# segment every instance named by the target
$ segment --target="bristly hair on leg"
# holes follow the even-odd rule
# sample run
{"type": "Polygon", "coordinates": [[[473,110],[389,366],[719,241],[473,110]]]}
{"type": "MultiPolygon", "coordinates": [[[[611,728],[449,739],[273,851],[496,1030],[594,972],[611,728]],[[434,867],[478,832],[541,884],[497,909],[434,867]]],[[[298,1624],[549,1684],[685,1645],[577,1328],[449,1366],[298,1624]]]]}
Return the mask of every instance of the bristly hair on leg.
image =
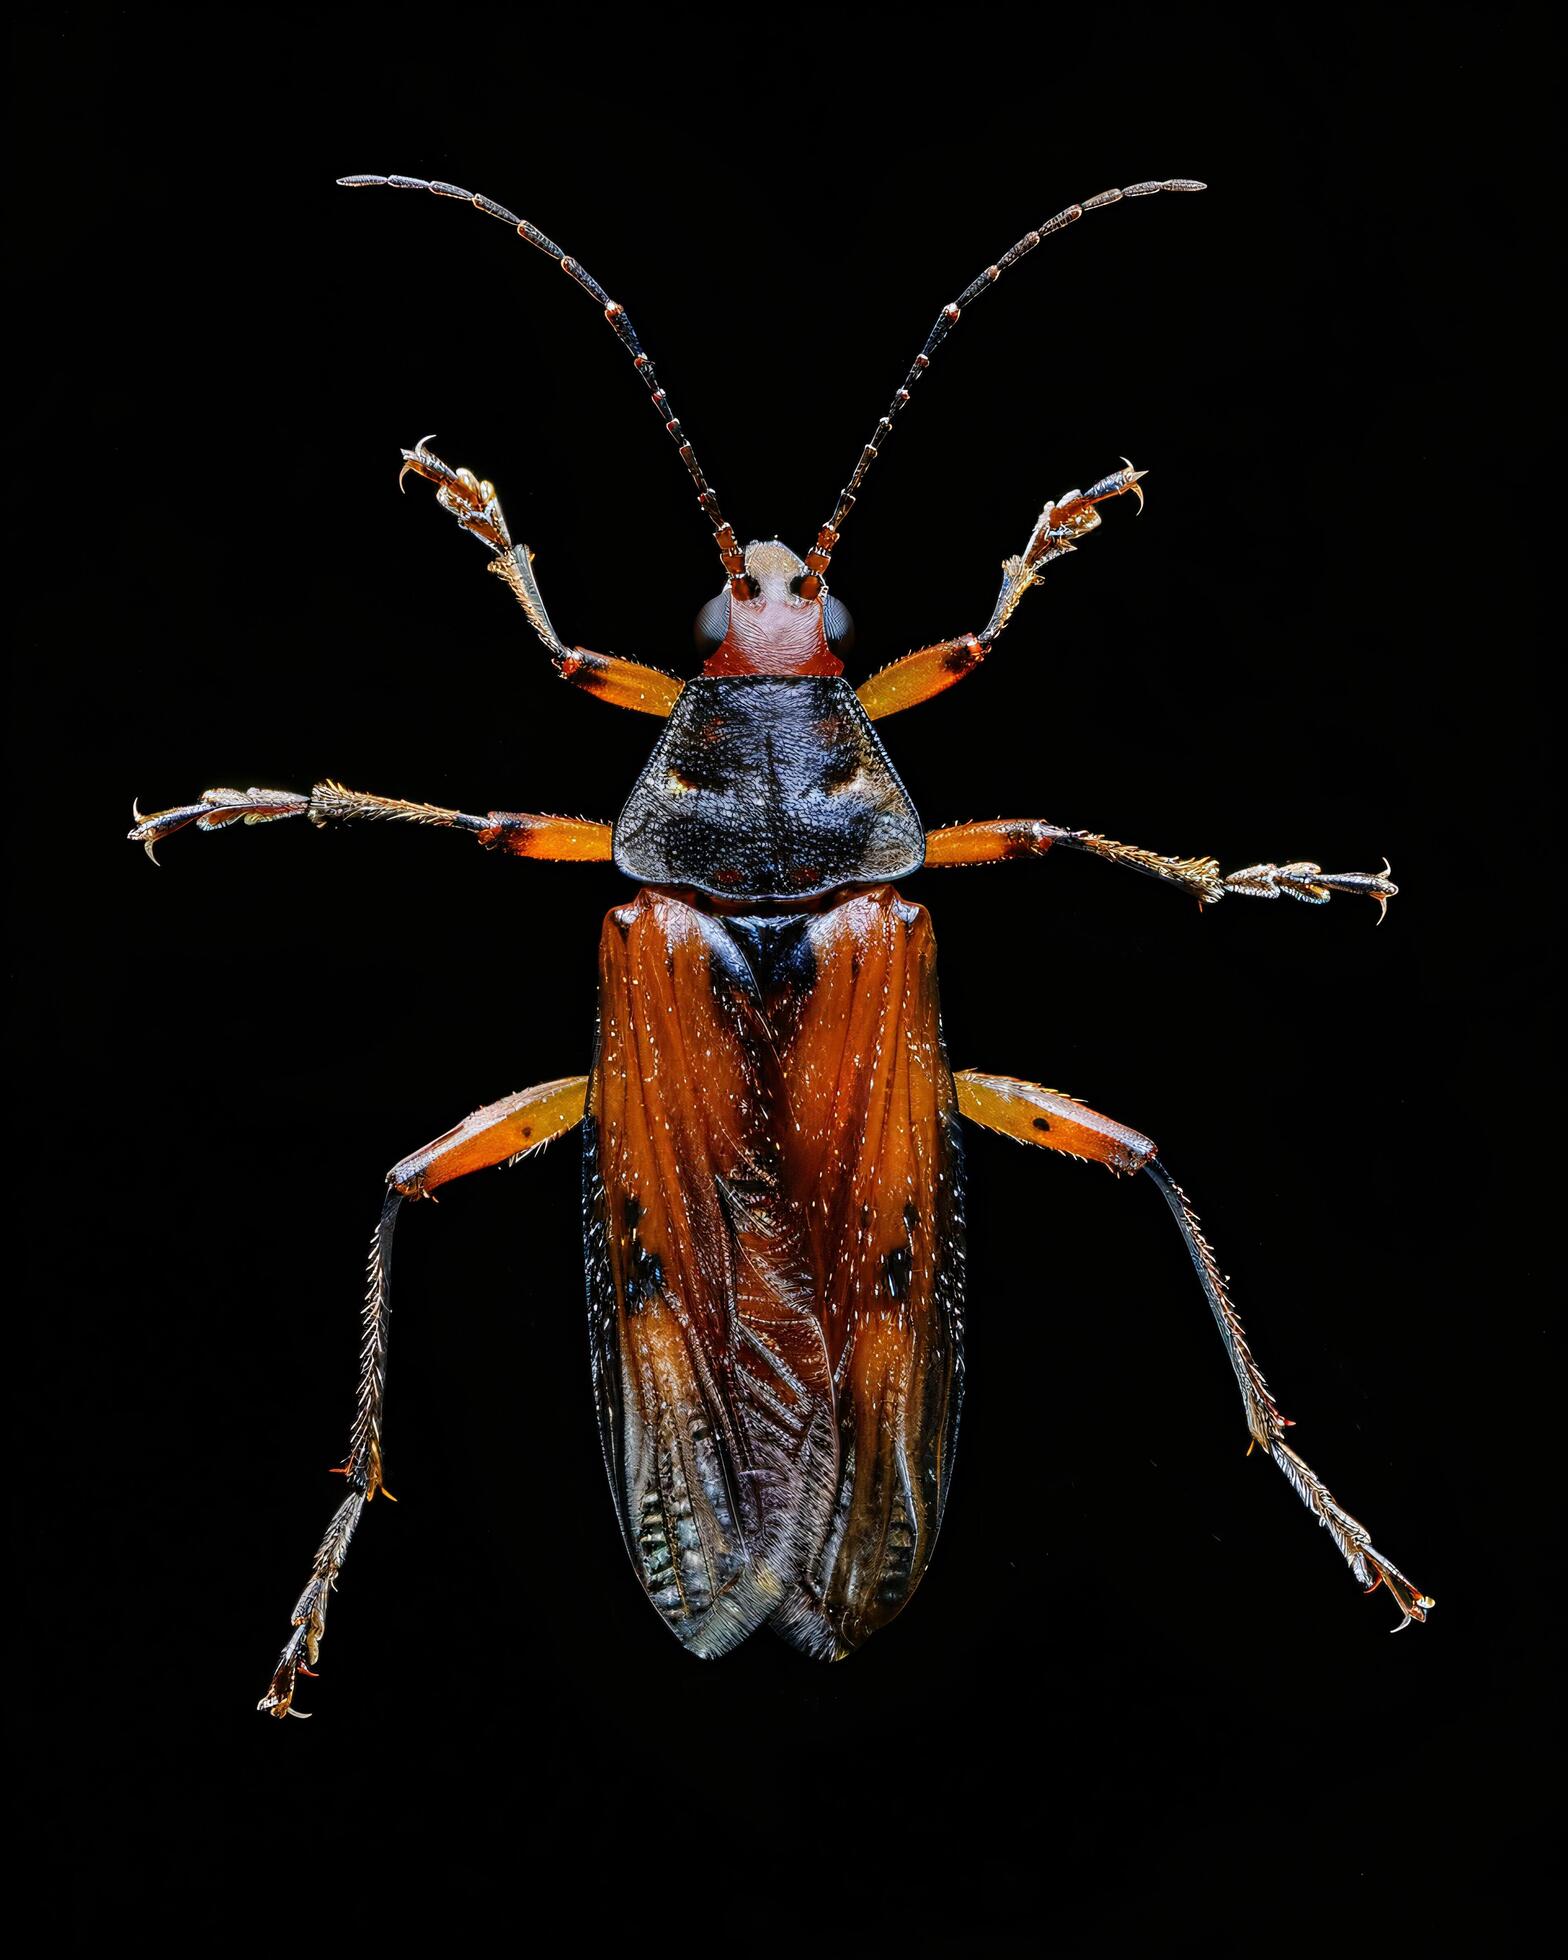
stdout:
{"type": "Polygon", "coordinates": [[[1423,1593],[1388,1559],[1376,1550],[1365,1527],[1341,1507],[1308,1464],[1284,1442],[1284,1431],[1293,1425],[1281,1415],[1254,1358],[1214,1254],[1189,1199],[1157,1157],[1144,1166],[1161,1191],[1181,1231],[1237,1379],[1249,1430],[1256,1444],[1264,1448],[1301,1499],[1328,1532],[1357,1579],[1371,1592],[1380,1584],[1387,1587],[1402,1615],[1397,1632],[1414,1621],[1422,1621],[1437,1602],[1423,1593]]]}
{"type": "Polygon", "coordinates": [[[279,1719],[290,1716],[309,1718],[292,1706],[298,1672],[310,1672],[318,1658],[330,1598],[364,1507],[379,1491],[395,1502],[383,1481],[380,1439],[386,1384],[390,1303],[389,1271],[393,1232],[404,1194],[390,1188],[372,1238],[368,1255],[356,1412],[348,1456],[337,1472],[349,1481],[349,1493],[331,1519],[315,1555],[309,1579],[291,1614],[293,1631],[284,1646],[267,1691],[256,1706],[279,1719]]]}

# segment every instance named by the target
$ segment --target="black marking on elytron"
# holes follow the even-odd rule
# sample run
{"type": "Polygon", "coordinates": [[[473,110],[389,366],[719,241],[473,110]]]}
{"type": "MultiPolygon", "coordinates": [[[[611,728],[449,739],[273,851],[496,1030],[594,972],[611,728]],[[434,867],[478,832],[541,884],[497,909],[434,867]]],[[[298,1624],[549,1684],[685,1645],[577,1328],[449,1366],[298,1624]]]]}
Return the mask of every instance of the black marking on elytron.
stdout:
{"type": "Polygon", "coordinates": [[[886,1254],[883,1262],[884,1276],[889,1296],[895,1300],[900,1300],[907,1296],[913,1276],[915,1240],[921,1228],[920,1213],[913,1203],[906,1203],[902,1216],[906,1237],[905,1243],[886,1254]]]}
{"type": "Polygon", "coordinates": [[[623,1218],[624,1229],[631,1248],[631,1262],[625,1289],[625,1313],[630,1316],[640,1313],[649,1300],[658,1298],[663,1292],[664,1281],[661,1261],[640,1240],[637,1231],[643,1208],[634,1196],[626,1200],[623,1218]]]}
{"type": "Polygon", "coordinates": [[[641,884],[685,886],[720,897],[772,900],[813,897],[847,885],[884,883],[909,876],[924,863],[924,833],[917,813],[851,686],[842,678],[701,677],[687,683],[614,829],[614,859],[621,871],[641,884]]]}
{"type": "Polygon", "coordinates": [[[1042,1116],[1036,1116],[1033,1120],[1032,1128],[1044,1132],[1049,1132],[1051,1126],[1048,1120],[1042,1116]]]}

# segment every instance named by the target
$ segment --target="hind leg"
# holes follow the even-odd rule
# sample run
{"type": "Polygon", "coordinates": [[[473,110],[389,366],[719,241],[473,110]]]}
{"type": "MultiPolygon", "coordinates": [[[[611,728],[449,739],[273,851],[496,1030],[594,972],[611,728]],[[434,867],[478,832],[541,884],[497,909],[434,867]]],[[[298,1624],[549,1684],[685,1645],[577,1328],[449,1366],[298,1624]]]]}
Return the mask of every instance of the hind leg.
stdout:
{"type": "Polygon", "coordinates": [[[1253,1355],[1224,1278],[1190,1201],[1157,1156],[1154,1141],[1057,1093],[1011,1078],[964,1070],[955,1076],[960,1112],[976,1123],[1022,1142],[1104,1163],[1118,1175],[1145,1171],[1157,1185],[1178,1224],[1236,1377],[1253,1446],[1264,1449],[1332,1538],[1356,1577],[1370,1590],[1386,1585],[1401,1613],[1401,1627],[1423,1619],[1434,1604],[1373,1546],[1365,1527],[1343,1510],[1314,1472],[1283,1438],[1292,1424],[1280,1414],[1253,1355]]]}
{"type": "Polygon", "coordinates": [[[387,1193],[370,1248],[367,1289],[363,1308],[360,1376],[349,1453],[339,1471],[347,1480],[348,1492],[330,1522],[314,1558],[312,1573],[291,1614],[293,1628],[259,1709],[279,1718],[298,1713],[292,1706],[297,1674],[315,1662],[324,1632],[327,1606],[364,1507],[384,1489],[382,1442],[390,1305],[390,1260],[395,1222],[403,1201],[429,1195],[436,1187],[477,1170],[507,1163],[532,1152],[577,1126],[583,1117],[588,1078],[579,1076],[540,1085],[480,1109],[433,1143],[398,1163],[387,1176],[387,1193]]]}

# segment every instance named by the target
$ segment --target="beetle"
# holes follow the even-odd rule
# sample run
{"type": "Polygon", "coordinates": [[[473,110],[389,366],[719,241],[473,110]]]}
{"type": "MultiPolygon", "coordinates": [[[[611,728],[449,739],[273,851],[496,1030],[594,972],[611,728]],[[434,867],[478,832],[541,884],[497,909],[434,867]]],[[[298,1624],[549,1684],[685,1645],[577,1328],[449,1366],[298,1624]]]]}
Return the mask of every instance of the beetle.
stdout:
{"type": "Polygon", "coordinates": [[[1314,862],[1259,863],[1225,874],[1212,856],[1178,858],[1033,818],[923,827],[873,724],[958,684],[986,658],[1028,590],[1102,524],[1101,505],[1144,494],[1131,461],[1044,506],[981,628],[920,647],[853,688],[843,675],[854,625],[826,579],[842,529],[894,421],[962,312],[1043,239],[1128,198],[1203,190],[1194,179],[1139,183],[1065,207],[988,266],[942,311],[804,558],[775,538],[740,545],[626,313],[585,269],[526,219],[449,183],[401,176],[351,176],[346,187],[413,189],[472,204],[549,256],[604,312],[677,446],[716,538],[725,583],[694,622],[702,672],[692,680],[563,642],[548,616],[526,544],[513,541],[493,485],[416,442],[401,464],[482,544],[563,678],[610,703],[662,719],[661,736],[614,825],[522,812],[469,813],[319,784],[309,793],[209,788],[197,802],[136,817],[130,836],[148,850],[186,826],[379,820],[451,828],[516,857],[614,863],[638,889],[603,922],[596,1045],[591,1071],[503,1097],[393,1167],[371,1244],[356,1415],[342,1472],[349,1486],[322,1539],[261,1710],[291,1716],[298,1678],[317,1658],[329,1600],[364,1508],[385,1487],[382,1450],[392,1239],[400,1207],[476,1170],[511,1163],[580,1130],[592,1372],[605,1465],[631,1563],[653,1608],[690,1653],[717,1657],[765,1625],[809,1656],[841,1659],[904,1609],[929,1565],[950,1484],[963,1383],[964,1188],[960,1120],[1153,1182],[1173,1214],[1237,1380],[1252,1445],[1271,1457],[1368,1590],[1387,1585],[1405,1627],[1435,1604],[1386,1558],[1292,1447],[1194,1208],[1147,1137],[1065,1095],[1004,1075],[950,1069],[942,1038],[930,917],[896,888],[917,870],[1083,851],[1179,887],[1206,905],[1231,895],[1326,905],[1335,893],[1394,897],[1391,871],[1328,873],[1314,862]]]}

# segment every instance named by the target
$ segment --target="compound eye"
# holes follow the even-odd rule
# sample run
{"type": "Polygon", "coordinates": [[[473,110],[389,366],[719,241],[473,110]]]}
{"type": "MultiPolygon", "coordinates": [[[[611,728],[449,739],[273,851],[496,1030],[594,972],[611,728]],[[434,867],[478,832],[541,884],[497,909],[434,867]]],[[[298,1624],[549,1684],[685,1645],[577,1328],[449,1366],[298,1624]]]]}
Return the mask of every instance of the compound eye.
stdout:
{"type": "Polygon", "coordinates": [[[729,629],[730,611],[730,594],[727,588],[705,604],[696,617],[693,630],[696,650],[703,659],[715,652],[722,643],[729,629]]]}
{"type": "Polygon", "coordinates": [[[846,654],[853,649],[855,635],[854,624],[848,609],[835,597],[829,594],[823,602],[823,627],[830,648],[837,656],[846,654]]]}

